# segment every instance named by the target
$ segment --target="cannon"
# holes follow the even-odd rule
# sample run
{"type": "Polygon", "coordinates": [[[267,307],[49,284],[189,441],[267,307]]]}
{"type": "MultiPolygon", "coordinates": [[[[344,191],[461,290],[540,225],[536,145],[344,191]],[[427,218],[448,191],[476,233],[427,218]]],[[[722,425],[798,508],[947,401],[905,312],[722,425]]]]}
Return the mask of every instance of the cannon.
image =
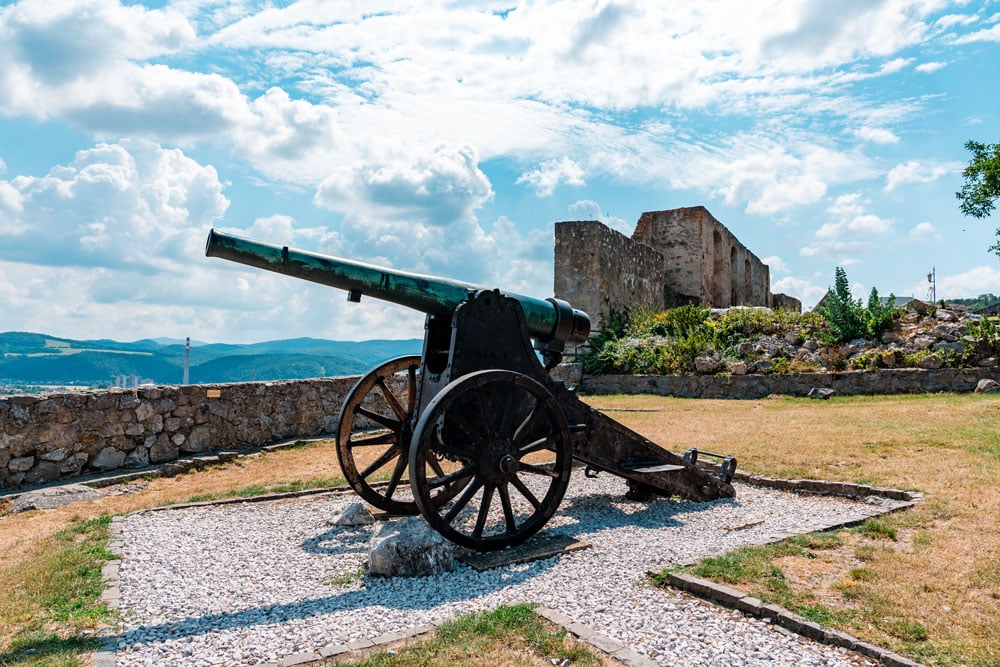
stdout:
{"type": "Polygon", "coordinates": [[[735,458],[690,449],[682,456],[668,451],[581,401],[573,388],[551,378],[548,371],[559,363],[566,347],[579,345],[590,336],[589,316],[560,299],[538,299],[446,279],[387,269],[354,261],[256,241],[211,230],[205,254],[346,290],[351,302],[368,296],[410,307],[426,314],[422,354],[387,361],[360,378],[343,402],[337,429],[337,457],[348,483],[366,502],[392,515],[421,514],[434,529],[454,543],[482,552],[516,545],[539,531],[558,510],[575,466],[589,476],[605,472],[625,479],[630,500],[645,500],[654,494],[703,501],[734,497],[735,458]],[[717,466],[705,465],[705,457],[719,459],[717,466]]]}

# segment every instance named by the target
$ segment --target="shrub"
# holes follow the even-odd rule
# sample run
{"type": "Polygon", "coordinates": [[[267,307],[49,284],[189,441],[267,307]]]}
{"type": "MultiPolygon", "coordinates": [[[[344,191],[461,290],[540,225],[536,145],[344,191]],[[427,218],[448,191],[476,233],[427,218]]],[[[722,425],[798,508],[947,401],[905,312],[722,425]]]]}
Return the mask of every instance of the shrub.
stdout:
{"type": "Polygon", "coordinates": [[[882,305],[877,290],[873,287],[870,293],[867,306],[862,305],[861,300],[852,297],[845,270],[841,267],[835,267],[835,285],[825,305],[816,309],[827,321],[834,339],[841,342],[862,338],[877,339],[901,316],[903,309],[895,307],[895,297],[891,293],[886,306],[882,305]]]}

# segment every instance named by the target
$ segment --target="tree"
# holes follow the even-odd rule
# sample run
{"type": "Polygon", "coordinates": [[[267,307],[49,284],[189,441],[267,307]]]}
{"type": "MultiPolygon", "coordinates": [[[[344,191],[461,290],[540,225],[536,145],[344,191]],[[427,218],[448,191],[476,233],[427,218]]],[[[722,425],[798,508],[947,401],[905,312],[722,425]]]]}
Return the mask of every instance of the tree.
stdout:
{"type": "MultiPolygon", "coordinates": [[[[957,192],[956,196],[961,202],[960,209],[963,214],[981,219],[990,215],[995,208],[995,203],[1000,197],[1000,144],[985,144],[970,140],[965,143],[965,148],[972,152],[972,158],[963,171],[964,184],[961,191],[957,192]]],[[[1000,240],[989,249],[1000,257],[1000,240]]],[[[998,239],[1000,239],[1000,227],[996,232],[998,239]]]]}

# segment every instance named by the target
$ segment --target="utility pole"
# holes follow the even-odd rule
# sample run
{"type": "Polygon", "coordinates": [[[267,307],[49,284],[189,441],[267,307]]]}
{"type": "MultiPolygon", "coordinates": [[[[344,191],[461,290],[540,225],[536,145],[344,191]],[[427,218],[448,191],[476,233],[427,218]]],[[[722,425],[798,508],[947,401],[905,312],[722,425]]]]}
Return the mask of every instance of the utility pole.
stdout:
{"type": "Polygon", "coordinates": [[[928,294],[930,298],[930,303],[932,304],[936,303],[936,271],[934,267],[932,267],[932,271],[927,274],[927,279],[930,285],[928,290],[928,294]]]}
{"type": "Polygon", "coordinates": [[[190,337],[186,338],[185,354],[183,374],[183,378],[182,385],[189,385],[189,374],[190,352],[190,337]]]}

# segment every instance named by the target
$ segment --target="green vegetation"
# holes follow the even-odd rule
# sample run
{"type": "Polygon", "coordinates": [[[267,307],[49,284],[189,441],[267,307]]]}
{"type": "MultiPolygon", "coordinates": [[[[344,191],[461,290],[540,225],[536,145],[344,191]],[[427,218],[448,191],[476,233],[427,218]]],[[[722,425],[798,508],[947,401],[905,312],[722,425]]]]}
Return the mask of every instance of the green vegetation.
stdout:
{"type": "Polygon", "coordinates": [[[878,340],[883,332],[887,330],[901,315],[904,310],[895,307],[895,298],[891,294],[886,305],[882,305],[877,290],[873,286],[866,307],[861,300],[853,298],[845,270],[838,266],[835,270],[835,285],[823,304],[816,309],[826,320],[834,339],[839,342],[845,342],[856,339],[878,340]]]}
{"type": "Polygon", "coordinates": [[[567,660],[573,665],[596,665],[601,663],[595,655],[570,637],[563,628],[557,629],[533,612],[531,605],[521,604],[510,606],[502,606],[492,611],[475,613],[439,625],[431,639],[406,645],[392,652],[384,651],[352,664],[367,667],[450,667],[457,664],[508,664],[519,657],[526,664],[534,664],[524,659],[523,651],[510,652],[513,647],[523,646],[538,659],[560,663],[567,660]]]}
{"type": "Polygon", "coordinates": [[[947,299],[946,306],[957,305],[961,305],[966,306],[975,311],[985,308],[1000,302],[1000,297],[990,293],[985,293],[973,298],[947,299]]]}
{"type": "Polygon", "coordinates": [[[78,521],[46,541],[32,558],[21,561],[4,577],[8,584],[5,596],[0,599],[0,614],[11,637],[6,651],[0,654],[0,665],[62,666],[66,667],[82,665],[81,653],[99,648],[99,641],[91,635],[94,629],[112,621],[114,616],[101,599],[102,586],[101,571],[106,560],[116,558],[106,550],[110,517],[78,521]]]}
{"type": "Polygon", "coordinates": [[[313,489],[322,489],[346,485],[346,480],[341,476],[324,478],[305,480],[295,480],[282,484],[269,486],[257,485],[251,485],[219,492],[199,494],[190,497],[186,502],[192,503],[203,502],[232,498],[246,498],[268,494],[289,493],[313,489]]]}
{"type": "MultiPolygon", "coordinates": [[[[972,157],[962,174],[965,181],[961,191],[955,193],[960,202],[960,209],[963,214],[981,219],[990,215],[995,207],[995,203],[1000,197],[1000,144],[985,144],[971,140],[966,142],[965,148],[972,153],[972,157]]],[[[988,249],[1000,257],[1000,229],[997,230],[998,242],[988,249]]]]}
{"type": "MultiPolygon", "coordinates": [[[[723,358],[754,358],[753,347],[750,343],[755,336],[785,336],[791,334],[798,343],[823,334],[829,329],[824,319],[815,313],[801,314],[786,310],[770,312],[759,309],[732,309],[722,316],[712,316],[709,308],[688,305],[664,311],[642,308],[615,314],[610,325],[592,343],[592,350],[581,358],[586,373],[679,373],[693,371],[695,358],[706,353],[718,351],[723,358]]],[[[800,370],[789,363],[788,370],[800,370]]]]}

